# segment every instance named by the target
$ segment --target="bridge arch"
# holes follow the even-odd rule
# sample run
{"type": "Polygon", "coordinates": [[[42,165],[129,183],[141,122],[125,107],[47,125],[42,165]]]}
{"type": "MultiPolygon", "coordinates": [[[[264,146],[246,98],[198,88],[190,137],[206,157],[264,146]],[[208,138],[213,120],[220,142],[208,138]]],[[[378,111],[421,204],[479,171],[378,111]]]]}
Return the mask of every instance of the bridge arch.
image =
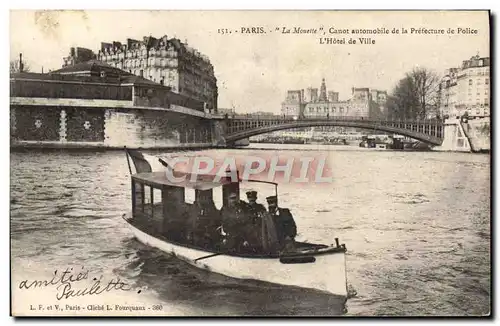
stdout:
{"type": "Polygon", "coordinates": [[[256,128],[251,128],[229,134],[225,138],[226,143],[230,144],[242,139],[245,139],[250,137],[275,131],[305,127],[328,126],[348,127],[372,130],[391,133],[409,137],[433,145],[441,145],[443,140],[441,137],[435,136],[428,134],[410,130],[405,128],[397,127],[382,122],[376,123],[372,121],[365,121],[361,120],[357,121],[329,120],[323,120],[321,121],[296,121],[258,127],[256,128]]]}

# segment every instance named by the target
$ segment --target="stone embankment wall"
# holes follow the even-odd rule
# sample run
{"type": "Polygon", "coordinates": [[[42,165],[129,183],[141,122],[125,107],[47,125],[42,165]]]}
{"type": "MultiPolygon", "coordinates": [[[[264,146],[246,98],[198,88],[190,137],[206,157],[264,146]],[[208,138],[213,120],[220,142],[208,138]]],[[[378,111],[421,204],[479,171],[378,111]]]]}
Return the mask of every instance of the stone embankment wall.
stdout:
{"type": "Polygon", "coordinates": [[[119,106],[107,107],[63,106],[11,105],[10,115],[11,147],[33,147],[90,148],[94,147],[109,148],[149,148],[210,147],[216,145],[216,140],[213,121],[203,117],[165,110],[138,108],[127,108],[119,106]]]}

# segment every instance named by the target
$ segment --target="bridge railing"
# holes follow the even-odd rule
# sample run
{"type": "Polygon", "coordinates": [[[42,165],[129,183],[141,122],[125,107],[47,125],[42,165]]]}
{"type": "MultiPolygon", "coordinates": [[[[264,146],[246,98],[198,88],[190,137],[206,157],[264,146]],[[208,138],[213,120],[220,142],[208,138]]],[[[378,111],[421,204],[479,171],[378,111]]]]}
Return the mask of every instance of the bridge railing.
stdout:
{"type": "Polygon", "coordinates": [[[393,119],[392,120],[386,119],[376,119],[367,117],[353,116],[332,116],[328,117],[324,116],[310,117],[304,117],[300,118],[295,116],[285,115],[265,115],[243,114],[230,114],[226,116],[224,114],[222,117],[229,119],[258,121],[263,120],[276,120],[301,122],[306,121],[360,121],[386,123],[430,123],[439,124],[443,123],[443,120],[437,119],[423,119],[419,120],[393,119]]]}

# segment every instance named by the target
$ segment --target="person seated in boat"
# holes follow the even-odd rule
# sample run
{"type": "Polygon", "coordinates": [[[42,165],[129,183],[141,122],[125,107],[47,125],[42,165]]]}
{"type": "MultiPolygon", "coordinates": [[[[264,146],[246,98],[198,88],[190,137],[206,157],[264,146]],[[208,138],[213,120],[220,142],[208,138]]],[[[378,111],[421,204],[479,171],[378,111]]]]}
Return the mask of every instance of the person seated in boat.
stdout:
{"type": "Polygon", "coordinates": [[[200,194],[193,206],[194,210],[192,217],[190,228],[190,238],[194,244],[204,247],[212,247],[219,239],[217,227],[221,223],[220,214],[213,201],[211,193],[205,193],[200,192],[200,194]]]}
{"type": "Polygon", "coordinates": [[[247,235],[246,233],[250,225],[251,221],[246,211],[243,203],[238,198],[237,193],[230,193],[228,197],[228,201],[227,205],[222,207],[221,211],[222,219],[222,226],[221,231],[225,238],[224,241],[224,247],[228,250],[234,250],[238,252],[245,251],[250,246],[246,239],[247,235]]]}
{"type": "Polygon", "coordinates": [[[270,196],[266,198],[268,205],[269,212],[274,222],[278,240],[280,246],[282,250],[293,250],[294,246],[295,238],[297,234],[297,229],[296,224],[290,210],[286,208],[282,208],[278,207],[277,200],[277,196],[270,196]]]}
{"type": "Polygon", "coordinates": [[[251,215],[253,218],[254,222],[258,221],[259,220],[259,216],[264,212],[266,212],[266,208],[261,204],[257,203],[257,191],[250,191],[246,192],[248,203],[248,210],[251,215]]]}
{"type": "Polygon", "coordinates": [[[257,191],[248,191],[246,193],[248,201],[247,207],[247,211],[250,219],[251,226],[248,230],[246,239],[254,252],[261,251],[263,247],[262,240],[262,229],[263,215],[268,213],[266,209],[262,204],[257,203],[257,191]]]}

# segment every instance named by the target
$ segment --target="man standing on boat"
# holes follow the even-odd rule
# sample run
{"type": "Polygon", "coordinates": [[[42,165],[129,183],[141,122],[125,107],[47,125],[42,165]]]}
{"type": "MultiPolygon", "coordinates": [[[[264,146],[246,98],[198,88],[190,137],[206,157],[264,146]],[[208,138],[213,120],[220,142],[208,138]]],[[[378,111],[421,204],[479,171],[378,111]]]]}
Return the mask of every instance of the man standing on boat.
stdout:
{"type": "Polygon", "coordinates": [[[270,196],[266,198],[268,203],[269,213],[271,215],[274,222],[279,243],[280,243],[280,247],[286,250],[291,250],[294,246],[294,241],[297,234],[296,224],[290,210],[286,208],[282,208],[278,207],[277,200],[277,196],[270,196]]]}
{"type": "Polygon", "coordinates": [[[222,220],[222,229],[225,234],[225,247],[230,250],[242,251],[249,247],[249,243],[246,239],[246,233],[251,225],[251,221],[236,193],[231,193],[228,198],[228,205],[223,207],[221,210],[222,220]]]}

